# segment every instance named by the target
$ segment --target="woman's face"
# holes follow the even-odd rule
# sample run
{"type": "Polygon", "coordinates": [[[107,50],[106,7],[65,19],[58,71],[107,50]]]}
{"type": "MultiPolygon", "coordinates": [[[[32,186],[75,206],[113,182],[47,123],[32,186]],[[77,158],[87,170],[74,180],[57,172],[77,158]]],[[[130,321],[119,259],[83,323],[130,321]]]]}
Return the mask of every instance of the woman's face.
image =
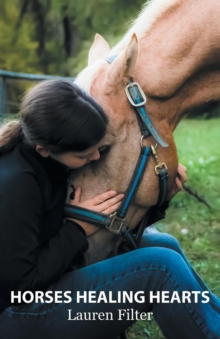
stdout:
{"type": "Polygon", "coordinates": [[[79,168],[87,164],[92,161],[100,159],[99,146],[97,145],[94,146],[84,151],[80,152],[75,152],[77,151],[64,153],[63,154],[55,155],[50,153],[51,158],[52,158],[66,165],[68,168],[73,169],[79,168]]]}
{"type": "Polygon", "coordinates": [[[47,150],[41,146],[36,146],[36,150],[41,156],[46,157],[50,157],[65,165],[70,169],[76,169],[81,167],[87,164],[92,161],[98,160],[100,157],[100,152],[106,147],[104,143],[104,139],[103,138],[100,142],[84,151],[76,151],[68,152],[60,154],[54,154],[47,150]]]}

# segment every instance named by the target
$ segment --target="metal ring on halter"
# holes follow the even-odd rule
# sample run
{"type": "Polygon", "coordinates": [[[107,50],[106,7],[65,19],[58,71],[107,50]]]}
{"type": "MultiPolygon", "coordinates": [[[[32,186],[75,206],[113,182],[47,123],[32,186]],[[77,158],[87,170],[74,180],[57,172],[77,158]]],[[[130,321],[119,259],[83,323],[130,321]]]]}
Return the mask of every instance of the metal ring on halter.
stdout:
{"type": "MultiPolygon", "coordinates": [[[[140,139],[140,144],[142,149],[144,147],[143,144],[144,135],[142,135],[140,139]]],[[[153,147],[156,149],[158,145],[158,143],[155,143],[157,144],[153,147]]]]}
{"type": "Polygon", "coordinates": [[[140,139],[140,144],[142,149],[144,146],[143,145],[143,141],[144,135],[142,135],[140,139]]]}

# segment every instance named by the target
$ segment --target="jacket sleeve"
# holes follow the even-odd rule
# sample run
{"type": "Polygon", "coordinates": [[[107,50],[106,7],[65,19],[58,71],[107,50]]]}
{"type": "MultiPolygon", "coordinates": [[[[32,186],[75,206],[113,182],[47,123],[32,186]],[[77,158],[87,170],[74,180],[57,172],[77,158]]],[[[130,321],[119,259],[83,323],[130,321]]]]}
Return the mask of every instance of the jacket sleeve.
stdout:
{"type": "Polygon", "coordinates": [[[42,214],[42,204],[41,191],[38,182],[33,174],[27,172],[23,172],[16,176],[7,176],[11,179],[0,177],[0,290],[5,291],[6,288],[8,292],[12,290],[20,291],[31,290],[31,291],[47,289],[51,284],[55,282],[67,271],[76,255],[84,251],[88,248],[88,243],[85,236],[73,222],[65,222],[60,228],[57,234],[49,240],[46,246],[41,247],[39,242],[42,214]]]}

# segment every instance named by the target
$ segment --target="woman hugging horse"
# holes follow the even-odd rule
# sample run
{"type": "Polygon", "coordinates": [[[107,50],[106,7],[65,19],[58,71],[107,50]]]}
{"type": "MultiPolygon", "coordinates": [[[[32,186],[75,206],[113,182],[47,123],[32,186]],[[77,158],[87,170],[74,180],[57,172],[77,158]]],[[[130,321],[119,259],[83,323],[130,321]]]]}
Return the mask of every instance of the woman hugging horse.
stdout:
{"type": "Polygon", "coordinates": [[[158,158],[152,156],[126,216],[131,233],[135,233],[137,228],[147,211],[149,215],[148,224],[162,217],[168,201],[180,190],[186,178],[184,166],[178,164],[176,150],[172,132],[187,110],[208,100],[220,98],[219,82],[219,48],[215,43],[219,33],[217,29],[219,5],[212,9],[212,2],[202,1],[207,8],[194,12],[199,5],[197,1],[169,0],[154,1],[146,8],[120,44],[110,51],[107,42],[98,35],[89,55],[89,67],[80,75],[75,84],[58,80],[41,82],[28,91],[23,100],[20,112],[20,122],[6,124],[0,131],[0,327],[0,339],[74,338],[79,339],[114,339],[128,328],[141,315],[153,312],[154,316],[167,339],[194,339],[220,338],[220,299],[212,293],[191,266],[176,239],[164,233],[143,234],[138,248],[125,254],[123,236],[109,232],[85,221],[69,217],[63,218],[66,198],[69,205],[112,215],[121,205],[140,153],[140,139],[142,148],[155,145],[158,158]],[[156,140],[157,134],[142,138],[134,111],[127,99],[124,89],[131,81],[131,77],[141,85],[148,100],[146,106],[151,120],[159,133],[169,146],[164,148],[156,140]],[[156,158],[168,165],[168,189],[163,206],[155,207],[159,197],[158,178],[154,170],[156,158]],[[188,40],[187,19],[193,17],[197,28],[188,40]],[[213,35],[208,22],[210,13],[216,29],[213,35]],[[165,49],[162,37],[165,31],[168,42],[165,49]],[[114,60],[109,63],[104,58],[114,55],[114,60]],[[183,29],[182,36],[178,30],[180,24],[183,29]],[[207,36],[211,37],[211,43],[207,42],[207,36]],[[67,185],[72,189],[67,194],[67,185]],[[87,91],[91,95],[86,94],[80,87],[87,91]],[[209,84],[208,91],[204,84],[209,84]],[[91,316],[94,320],[86,320],[91,316]]]}
{"type": "MultiPolygon", "coordinates": [[[[79,263],[83,254],[88,248],[87,237],[97,232],[98,228],[85,222],[67,219],[63,223],[63,214],[69,170],[81,167],[88,162],[98,160],[102,153],[108,119],[101,107],[74,84],[61,81],[45,81],[32,88],[25,96],[21,108],[21,121],[4,125],[1,131],[0,184],[1,241],[0,272],[1,296],[0,339],[49,338],[115,338],[134,322],[124,317],[119,321],[118,309],[133,309],[139,312],[153,312],[158,322],[167,338],[207,338],[210,332],[218,338],[219,316],[219,299],[210,293],[211,302],[204,304],[201,293],[197,302],[193,299],[191,304],[181,303],[161,303],[154,299],[150,300],[150,292],[156,295],[156,291],[169,293],[187,291],[196,291],[203,292],[209,290],[191,267],[176,239],[166,234],[147,234],[142,237],[140,249],[123,254],[74,271],[71,267],[79,263]],[[20,292],[52,291],[54,296],[59,291],[71,291],[71,303],[48,303],[36,302],[11,305],[11,290],[14,296],[20,292]],[[118,291],[137,293],[143,290],[145,302],[129,301],[113,303],[101,303],[78,302],[77,298],[86,291],[104,292],[106,296],[111,292],[115,301],[118,291]],[[91,314],[111,313],[114,321],[87,321],[73,320],[73,315],[86,313],[91,314]]],[[[100,212],[110,214],[117,209],[123,196],[111,190],[81,203],[79,187],[68,203],[100,212]]],[[[185,181],[185,169],[180,166],[175,188],[169,194],[170,199],[181,187],[181,182],[185,181]]]]}

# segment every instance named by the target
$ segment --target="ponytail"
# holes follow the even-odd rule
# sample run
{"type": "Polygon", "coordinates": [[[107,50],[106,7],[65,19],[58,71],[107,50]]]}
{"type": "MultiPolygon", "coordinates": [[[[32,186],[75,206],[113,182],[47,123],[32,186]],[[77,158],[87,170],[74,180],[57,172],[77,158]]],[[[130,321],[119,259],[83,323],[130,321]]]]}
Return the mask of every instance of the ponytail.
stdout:
{"type": "Polygon", "coordinates": [[[14,120],[4,125],[0,128],[0,155],[1,155],[8,152],[14,148],[20,141],[22,138],[23,134],[21,124],[19,121],[14,120]]]}

